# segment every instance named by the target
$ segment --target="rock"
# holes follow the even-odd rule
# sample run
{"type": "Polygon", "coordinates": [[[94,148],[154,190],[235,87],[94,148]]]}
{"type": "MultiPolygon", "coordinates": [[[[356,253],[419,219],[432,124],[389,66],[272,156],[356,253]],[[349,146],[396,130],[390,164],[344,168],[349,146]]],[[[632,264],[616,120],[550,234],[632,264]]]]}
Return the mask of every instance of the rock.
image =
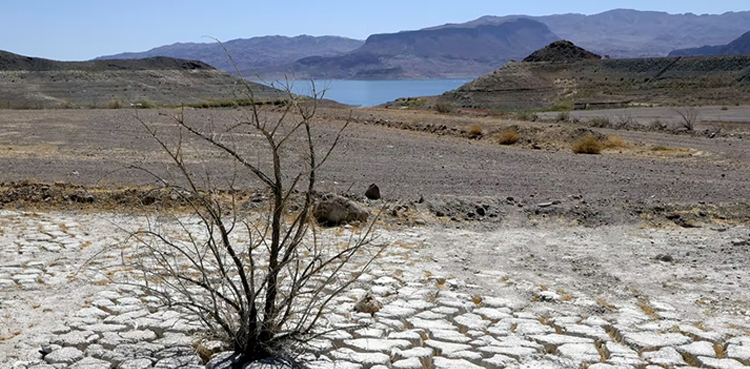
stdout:
{"type": "Polygon", "coordinates": [[[562,357],[575,361],[577,363],[596,363],[601,361],[601,357],[596,347],[593,343],[569,343],[561,346],[557,349],[557,353],[562,357]]]}
{"type": "Polygon", "coordinates": [[[359,353],[353,350],[346,348],[341,348],[330,353],[330,356],[335,359],[344,360],[360,364],[366,367],[370,367],[374,365],[390,365],[390,356],[382,353],[359,353]]]}
{"type": "Polygon", "coordinates": [[[495,355],[490,358],[485,359],[481,362],[487,368],[493,369],[514,368],[518,366],[518,361],[510,357],[503,355],[495,355]]]}
{"type": "Polygon", "coordinates": [[[66,347],[52,352],[45,356],[44,360],[48,363],[53,364],[72,364],[84,358],[83,352],[73,347],[66,347]]]}
{"type": "Polygon", "coordinates": [[[152,360],[147,358],[141,358],[137,359],[130,359],[122,362],[118,365],[117,369],[147,369],[152,368],[153,364],[152,360]]]}
{"type": "Polygon", "coordinates": [[[442,357],[435,357],[433,361],[435,369],[481,369],[483,368],[470,362],[464,359],[449,359],[442,357]]]}
{"type": "Polygon", "coordinates": [[[397,361],[392,364],[392,368],[395,369],[423,369],[423,366],[421,362],[418,358],[414,357],[411,358],[397,361]]]}
{"type": "Polygon", "coordinates": [[[382,307],[382,305],[372,294],[368,292],[361,298],[357,302],[354,307],[354,310],[359,313],[365,313],[373,315],[378,312],[379,312],[382,307]]]}
{"type": "Polygon", "coordinates": [[[419,218],[415,220],[415,224],[419,226],[424,226],[426,225],[426,221],[423,219],[419,218]]]}
{"type": "Polygon", "coordinates": [[[671,347],[665,347],[655,352],[646,352],[642,354],[643,359],[647,360],[653,364],[660,365],[666,367],[671,367],[687,365],[684,360],[682,356],[678,351],[671,347]]]}
{"type": "Polygon", "coordinates": [[[319,223],[335,225],[355,221],[368,221],[369,213],[366,209],[358,204],[343,197],[333,194],[325,194],[322,198],[314,207],[313,214],[319,223]]]}
{"type": "Polygon", "coordinates": [[[664,334],[652,333],[624,333],[624,342],[628,344],[629,346],[634,347],[640,350],[651,351],[668,346],[675,346],[688,344],[693,340],[679,333],[668,333],[664,334]]]}
{"type": "Polygon", "coordinates": [[[720,359],[705,357],[699,357],[698,362],[703,368],[716,369],[747,369],[742,363],[732,359],[720,359]]]}
{"type": "Polygon", "coordinates": [[[454,352],[470,350],[472,347],[467,344],[455,343],[440,341],[432,339],[424,342],[425,346],[432,348],[440,355],[446,355],[454,352]]]}
{"type": "Polygon", "coordinates": [[[368,188],[365,193],[365,196],[370,200],[377,200],[381,198],[381,196],[379,188],[376,184],[371,184],[368,188]]]}
{"type": "Polygon", "coordinates": [[[705,341],[697,341],[688,345],[678,346],[677,351],[681,353],[687,357],[689,357],[693,360],[697,360],[698,356],[712,357],[716,357],[715,349],[712,343],[705,341]]]}
{"type": "Polygon", "coordinates": [[[90,357],[87,357],[77,362],[69,367],[69,369],[109,369],[113,367],[112,363],[102,360],[90,357]]]}
{"type": "Polygon", "coordinates": [[[727,349],[727,357],[733,359],[737,360],[741,362],[746,365],[750,365],[750,346],[729,345],[727,349]]]}
{"type": "Polygon", "coordinates": [[[658,254],[655,258],[656,260],[669,263],[674,261],[673,257],[671,255],[667,254],[658,254]]]}
{"type": "Polygon", "coordinates": [[[391,339],[358,338],[344,341],[345,345],[358,350],[370,352],[380,352],[389,354],[394,349],[407,349],[411,347],[411,343],[405,340],[391,339]]]}

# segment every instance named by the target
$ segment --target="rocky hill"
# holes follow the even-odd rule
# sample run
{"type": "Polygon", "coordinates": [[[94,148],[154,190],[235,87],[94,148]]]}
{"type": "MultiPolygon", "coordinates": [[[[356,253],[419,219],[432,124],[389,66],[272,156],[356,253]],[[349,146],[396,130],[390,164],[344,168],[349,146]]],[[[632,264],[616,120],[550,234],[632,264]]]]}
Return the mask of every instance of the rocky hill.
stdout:
{"type": "Polygon", "coordinates": [[[519,110],[540,110],[642,105],[681,104],[723,105],[750,102],[750,55],[679,57],[629,59],[586,59],[575,62],[532,62],[510,63],[455,90],[444,94],[441,98],[460,106],[469,108],[514,111],[519,110]]]}
{"type": "MultiPolygon", "coordinates": [[[[130,106],[130,104],[171,105],[202,103],[220,100],[232,100],[243,97],[238,78],[201,62],[162,57],[134,60],[93,61],[85,62],[63,62],[23,56],[0,50],[0,108],[37,108],[130,106]]],[[[258,96],[265,99],[279,98],[279,92],[269,87],[252,84],[258,96]]]]}
{"type": "Polygon", "coordinates": [[[601,56],[590,52],[580,47],[576,46],[571,41],[556,41],[542,49],[538,50],[523,60],[525,62],[549,62],[560,63],[573,62],[590,59],[595,60],[601,59],[601,56]]]}
{"type": "Polygon", "coordinates": [[[669,56],[686,56],[709,55],[721,55],[744,54],[750,54],[750,32],[748,32],[726,45],[714,46],[706,46],[695,48],[676,50],[670,53],[669,56]]]}
{"type": "MultiPolygon", "coordinates": [[[[243,73],[251,73],[254,69],[276,65],[285,65],[306,57],[315,56],[332,56],[349,52],[363,45],[363,41],[334,36],[328,36],[316,37],[304,35],[295,37],[273,36],[256,37],[247,39],[238,39],[225,42],[224,45],[235,60],[243,73]]],[[[136,59],[160,56],[202,61],[216,68],[235,73],[235,68],[227,56],[225,50],[216,42],[209,43],[178,43],[156,48],[143,52],[133,52],[99,57],[98,60],[115,59],[136,59]]]]}
{"type": "Polygon", "coordinates": [[[261,69],[262,75],[274,77],[286,73],[292,72],[299,78],[358,79],[450,78],[463,78],[477,76],[495,69],[512,59],[522,59],[535,50],[559,38],[542,23],[527,19],[518,19],[495,25],[480,25],[475,27],[412,31],[370,36],[362,47],[344,55],[331,57],[311,57],[302,59],[290,65],[261,69]]]}
{"type": "Polygon", "coordinates": [[[750,11],[730,12],[718,15],[709,14],[697,15],[691,13],[681,14],[671,14],[663,12],[642,11],[623,9],[617,9],[593,15],[573,14],[564,14],[535,17],[516,15],[500,17],[486,16],[467,23],[443,25],[432,29],[451,28],[471,28],[480,25],[489,25],[500,24],[512,19],[525,18],[533,19],[546,24],[553,33],[586,49],[601,55],[608,55],[614,58],[659,57],[668,55],[672,50],[707,45],[719,45],[728,43],[750,29],[750,11]]]}

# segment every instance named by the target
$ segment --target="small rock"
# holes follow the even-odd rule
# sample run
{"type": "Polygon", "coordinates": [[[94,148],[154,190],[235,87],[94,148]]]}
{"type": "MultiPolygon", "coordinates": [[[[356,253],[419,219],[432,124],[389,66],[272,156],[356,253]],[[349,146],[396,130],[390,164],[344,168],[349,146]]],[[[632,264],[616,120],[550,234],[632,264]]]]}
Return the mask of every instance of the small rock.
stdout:
{"type": "Polygon", "coordinates": [[[366,197],[371,200],[377,200],[381,198],[381,196],[379,188],[376,184],[371,184],[366,191],[365,194],[366,197]]]}
{"type": "Polygon", "coordinates": [[[659,254],[656,256],[656,260],[669,263],[674,261],[673,257],[671,255],[667,254],[659,254]]]}
{"type": "Polygon", "coordinates": [[[382,304],[370,293],[368,292],[355,304],[354,309],[357,312],[361,313],[365,313],[373,315],[378,312],[382,308],[382,304]]]}
{"type": "Polygon", "coordinates": [[[415,224],[419,226],[424,226],[426,225],[426,221],[425,220],[420,218],[415,220],[415,224]]]}

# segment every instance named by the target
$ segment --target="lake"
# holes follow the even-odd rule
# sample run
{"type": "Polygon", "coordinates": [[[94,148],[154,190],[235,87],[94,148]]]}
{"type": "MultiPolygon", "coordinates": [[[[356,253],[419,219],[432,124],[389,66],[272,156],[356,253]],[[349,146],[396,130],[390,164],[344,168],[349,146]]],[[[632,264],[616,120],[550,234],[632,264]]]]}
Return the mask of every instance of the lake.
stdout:
{"type": "MultiPolygon", "coordinates": [[[[349,105],[364,107],[376,106],[403,97],[413,97],[438,95],[457,88],[471,81],[471,79],[429,79],[427,80],[337,80],[315,81],[315,85],[318,92],[323,87],[327,87],[325,98],[349,105]]],[[[306,95],[311,93],[311,81],[296,81],[293,87],[293,92],[306,95]]]]}

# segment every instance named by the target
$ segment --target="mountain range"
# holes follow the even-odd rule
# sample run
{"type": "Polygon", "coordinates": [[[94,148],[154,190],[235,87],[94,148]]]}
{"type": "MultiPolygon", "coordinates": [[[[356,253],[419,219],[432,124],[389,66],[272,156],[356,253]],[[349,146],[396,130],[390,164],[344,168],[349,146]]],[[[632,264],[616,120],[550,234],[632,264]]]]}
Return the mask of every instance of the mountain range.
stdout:
{"type": "Polygon", "coordinates": [[[235,60],[239,69],[248,72],[260,68],[289,63],[310,56],[331,56],[345,53],[354,50],[363,45],[364,41],[335,36],[328,36],[316,37],[305,35],[295,37],[267,36],[232,40],[223,43],[226,51],[217,42],[205,43],[180,43],[159,47],[143,52],[132,52],[98,57],[96,60],[116,59],[137,59],[161,56],[190,60],[198,60],[206,63],[216,68],[234,73],[236,69],[231,60],[227,56],[227,52],[235,60]]]}
{"type": "MultiPolygon", "coordinates": [[[[566,39],[597,54],[618,58],[663,57],[675,50],[702,46],[727,44],[750,29],[750,11],[725,13],[718,15],[673,14],[658,12],[617,9],[594,15],[566,14],[533,17],[524,15],[496,16],[485,16],[466,23],[445,25],[413,31],[374,35],[363,41],[331,36],[316,37],[308,36],[289,37],[269,36],[229,41],[224,44],[245,76],[249,76],[257,72],[264,78],[273,79],[291,73],[298,78],[387,79],[422,78],[473,78],[494,70],[510,60],[524,58],[534,51],[555,40],[566,39]]],[[[221,69],[233,72],[234,68],[223,49],[217,44],[188,43],[165,46],[140,53],[130,53],[107,56],[101,59],[134,58],[161,56],[199,60],[221,69]]]]}
{"type": "Polygon", "coordinates": [[[670,53],[669,56],[684,56],[717,55],[748,54],[750,54],[750,32],[748,32],[726,45],[712,46],[705,46],[697,48],[693,48],[676,50],[670,53]]]}

